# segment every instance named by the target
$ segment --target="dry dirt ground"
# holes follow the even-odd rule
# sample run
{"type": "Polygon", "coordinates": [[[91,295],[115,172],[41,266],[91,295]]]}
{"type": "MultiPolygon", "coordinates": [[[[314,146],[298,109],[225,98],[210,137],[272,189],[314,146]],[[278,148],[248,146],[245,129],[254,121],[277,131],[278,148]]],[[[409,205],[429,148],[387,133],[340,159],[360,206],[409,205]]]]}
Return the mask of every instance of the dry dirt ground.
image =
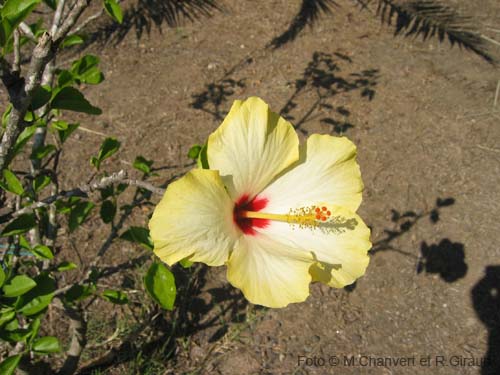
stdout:
{"type": "MultiPolygon", "coordinates": [[[[138,153],[155,161],[159,176],[152,181],[159,186],[192,168],[186,153],[192,144],[201,143],[220,123],[233,100],[258,95],[295,124],[304,140],[310,133],[344,134],[356,143],[365,187],[360,214],[371,227],[374,246],[367,274],[347,290],[336,290],[313,284],[308,301],[274,311],[247,305],[240,293],[227,284],[224,268],[197,271],[197,290],[185,308],[189,324],[172,351],[157,367],[150,367],[142,373],[265,374],[500,374],[500,365],[492,360],[500,353],[500,250],[498,244],[500,201],[500,103],[492,107],[500,71],[477,56],[433,39],[427,41],[393,36],[391,27],[382,24],[371,9],[362,11],[349,0],[327,1],[332,13],[323,15],[294,40],[272,49],[268,44],[290,26],[302,3],[296,0],[212,1],[204,13],[170,27],[158,1],[125,1],[129,21],[121,28],[102,28],[84,52],[99,54],[106,81],[98,87],[84,88],[89,100],[103,109],[101,117],[80,117],[82,127],[120,138],[123,148],[107,167],[110,172],[125,167],[138,153]],[[490,358],[482,369],[477,365],[480,358],[490,358]],[[372,360],[385,357],[384,364],[372,360]]],[[[75,186],[89,176],[82,167],[104,139],[101,135],[82,131],[72,142],[62,161],[68,166],[67,187],[75,186]]],[[[500,28],[500,4],[493,0],[482,0],[479,7],[471,2],[453,1],[476,18],[482,29],[500,28]]],[[[86,225],[90,233],[81,243],[80,253],[93,254],[100,244],[99,229],[91,219],[86,225]]],[[[142,372],[131,368],[130,357],[121,361],[93,373],[118,374],[142,372]]],[[[132,256],[136,250],[116,245],[109,251],[108,263],[132,256]]],[[[145,224],[150,207],[130,218],[130,222],[145,224]]]]}

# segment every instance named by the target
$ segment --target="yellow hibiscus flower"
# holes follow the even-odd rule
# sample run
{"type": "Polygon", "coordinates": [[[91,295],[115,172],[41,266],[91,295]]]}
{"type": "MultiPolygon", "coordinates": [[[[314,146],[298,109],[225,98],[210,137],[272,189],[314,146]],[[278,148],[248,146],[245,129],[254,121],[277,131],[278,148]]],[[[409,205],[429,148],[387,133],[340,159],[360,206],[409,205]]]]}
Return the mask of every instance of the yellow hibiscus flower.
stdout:
{"type": "Polygon", "coordinates": [[[193,169],[181,178],[169,185],[162,199],[155,209],[149,225],[156,255],[170,266],[185,258],[193,262],[202,262],[210,266],[227,265],[227,277],[230,283],[241,290],[247,299],[253,303],[270,307],[284,307],[290,303],[304,301],[309,295],[310,281],[319,281],[338,288],[352,283],[364,274],[369,261],[367,253],[371,247],[369,229],[355,212],[361,203],[362,182],[354,144],[346,138],[315,134],[309,137],[305,145],[299,145],[298,137],[292,125],[277,114],[270,111],[268,105],[259,98],[253,97],[243,101],[235,101],[229,113],[219,128],[209,136],[207,154],[210,169],[193,169]]]}

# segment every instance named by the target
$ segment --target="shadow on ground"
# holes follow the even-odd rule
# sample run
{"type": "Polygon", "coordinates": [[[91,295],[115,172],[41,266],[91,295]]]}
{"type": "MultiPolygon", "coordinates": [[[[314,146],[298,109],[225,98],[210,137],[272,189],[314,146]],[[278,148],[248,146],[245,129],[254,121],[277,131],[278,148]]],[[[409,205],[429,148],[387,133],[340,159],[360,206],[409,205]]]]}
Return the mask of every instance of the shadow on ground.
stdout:
{"type": "Polygon", "coordinates": [[[119,44],[131,30],[134,30],[137,38],[140,39],[145,33],[149,34],[154,26],[161,32],[164,27],[177,27],[184,21],[195,21],[204,17],[209,17],[215,12],[223,11],[222,5],[216,0],[138,0],[124,12],[123,21],[121,24],[114,22],[108,22],[91,35],[89,43],[96,42],[105,43],[110,42],[119,44]]]}
{"type": "MultiPolygon", "coordinates": [[[[331,54],[323,52],[314,52],[310,61],[305,68],[301,77],[290,83],[294,87],[294,91],[283,106],[278,112],[285,118],[294,124],[295,129],[307,135],[308,131],[303,126],[314,120],[318,120],[331,128],[331,133],[342,134],[355,125],[349,120],[351,114],[349,110],[342,106],[335,106],[333,100],[337,95],[359,90],[361,97],[371,101],[375,95],[375,90],[379,77],[379,69],[368,69],[350,73],[343,73],[340,62],[350,64],[354,63],[350,57],[338,52],[331,54]],[[298,103],[307,95],[312,95],[314,99],[312,104],[305,108],[301,108],[298,103]],[[300,118],[295,117],[295,111],[302,113],[300,118]]],[[[234,78],[234,74],[253,62],[253,58],[247,57],[234,66],[221,78],[213,82],[206,84],[203,90],[192,95],[191,107],[210,114],[216,122],[222,121],[227,113],[229,102],[235,94],[237,90],[245,87],[245,79],[234,78]]]]}
{"type": "Polygon", "coordinates": [[[495,265],[486,267],[484,276],[473,288],[471,292],[473,305],[478,316],[481,321],[486,327],[489,333],[487,354],[485,354],[481,372],[482,375],[495,375],[500,373],[500,358],[498,355],[500,352],[500,265],[495,265]]]}

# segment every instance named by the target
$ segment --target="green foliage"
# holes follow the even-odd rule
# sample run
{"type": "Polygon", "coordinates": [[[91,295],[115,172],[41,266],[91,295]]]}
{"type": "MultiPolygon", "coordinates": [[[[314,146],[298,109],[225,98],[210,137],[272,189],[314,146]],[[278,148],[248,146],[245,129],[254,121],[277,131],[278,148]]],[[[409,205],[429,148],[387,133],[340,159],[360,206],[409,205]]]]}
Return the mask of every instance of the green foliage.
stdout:
{"type": "Polygon", "coordinates": [[[171,272],[163,263],[154,262],[148,270],[144,278],[144,284],[147,291],[154,301],[156,301],[163,309],[172,310],[174,306],[176,295],[176,288],[174,275],[171,272]]]}
{"type": "Polygon", "coordinates": [[[46,336],[35,340],[32,345],[32,350],[37,353],[39,354],[43,354],[56,353],[61,351],[61,347],[60,346],[59,341],[56,337],[50,336],[46,336]]]}
{"type": "Polygon", "coordinates": [[[3,237],[16,235],[24,233],[28,231],[36,225],[35,215],[31,213],[29,214],[23,214],[18,217],[8,224],[3,230],[0,236],[3,237]]]}
{"type": "Polygon", "coordinates": [[[36,284],[34,288],[30,289],[28,293],[22,295],[17,301],[15,306],[17,311],[22,313],[27,316],[37,314],[47,307],[53,298],[55,289],[55,280],[46,274],[41,274],[35,278],[36,284]]]}
{"type": "Polygon", "coordinates": [[[67,140],[72,133],[79,127],[79,124],[70,124],[65,121],[59,120],[61,121],[56,121],[51,124],[51,128],[55,131],[56,131],[59,137],[60,142],[63,143],[67,140]]]}
{"type": "Polygon", "coordinates": [[[196,144],[197,145],[193,145],[189,150],[187,156],[192,159],[195,160],[197,160],[203,147],[204,146],[200,145],[196,144]]]}
{"type": "Polygon", "coordinates": [[[102,113],[101,109],[94,106],[88,101],[80,91],[73,87],[63,87],[61,90],[57,90],[51,101],[51,107],[54,109],[63,109],[72,111],[85,113],[94,115],[98,115],[102,113]]]}
{"type": "Polygon", "coordinates": [[[19,354],[8,357],[4,361],[0,363],[0,374],[7,375],[13,375],[19,363],[22,356],[19,354]]]}
{"type": "Polygon", "coordinates": [[[142,156],[138,155],[135,159],[133,163],[133,167],[147,175],[151,174],[151,167],[153,163],[153,161],[147,159],[142,156]]]}
{"type": "Polygon", "coordinates": [[[21,182],[16,176],[14,173],[7,169],[6,168],[3,172],[4,181],[0,183],[0,187],[14,194],[19,195],[19,196],[24,194],[24,190],[23,186],[21,182]]]}
{"type": "Polygon", "coordinates": [[[3,5],[0,11],[0,15],[1,19],[0,24],[0,44],[3,48],[6,45],[15,29],[32,11],[41,0],[6,0],[3,5]]]}
{"type": "Polygon", "coordinates": [[[61,44],[61,48],[65,48],[70,47],[75,45],[79,45],[84,43],[85,41],[84,37],[79,35],[73,34],[74,35],[67,36],[63,41],[61,44]]]}
{"type": "Polygon", "coordinates": [[[123,14],[120,6],[116,0],[104,0],[103,3],[105,9],[108,14],[117,22],[121,24],[123,21],[123,14]]]}
{"type": "Polygon", "coordinates": [[[38,285],[34,280],[29,277],[25,275],[19,275],[14,277],[3,286],[2,290],[5,297],[15,297],[20,296],[26,293],[38,285]]]}
{"type": "Polygon", "coordinates": [[[42,259],[50,260],[54,258],[54,256],[50,248],[49,247],[44,245],[39,244],[34,247],[31,250],[32,253],[39,258],[42,259]]]}
{"type": "Polygon", "coordinates": [[[69,227],[71,233],[84,222],[92,210],[95,206],[95,204],[91,202],[87,201],[83,201],[75,204],[71,209],[69,219],[69,227]]]}
{"type": "Polygon", "coordinates": [[[121,143],[114,138],[106,138],[102,144],[99,151],[98,155],[91,158],[91,165],[95,166],[99,171],[101,163],[105,160],[110,157],[118,151],[121,143]]]}
{"type": "Polygon", "coordinates": [[[116,205],[113,201],[109,200],[106,200],[102,202],[102,203],[100,211],[100,215],[104,223],[111,223],[116,215],[117,209],[116,205]]]}
{"type": "Polygon", "coordinates": [[[149,235],[149,230],[145,228],[141,227],[132,226],[119,237],[125,240],[139,244],[145,248],[149,250],[153,250],[153,244],[151,239],[149,235]]]}
{"type": "Polygon", "coordinates": [[[102,293],[102,297],[106,300],[114,304],[122,305],[128,303],[128,299],[127,294],[123,292],[118,290],[106,290],[102,293]]]}

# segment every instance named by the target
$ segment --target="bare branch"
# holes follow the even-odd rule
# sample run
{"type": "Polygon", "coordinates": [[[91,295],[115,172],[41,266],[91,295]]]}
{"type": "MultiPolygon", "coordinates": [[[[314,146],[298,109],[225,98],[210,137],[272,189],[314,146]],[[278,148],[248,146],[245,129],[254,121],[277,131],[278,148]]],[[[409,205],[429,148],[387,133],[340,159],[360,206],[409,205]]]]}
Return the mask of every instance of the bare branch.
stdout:
{"type": "Polygon", "coordinates": [[[87,197],[89,193],[97,190],[102,189],[115,183],[121,183],[142,188],[162,196],[165,192],[165,189],[156,187],[151,184],[144,181],[128,179],[125,170],[121,170],[113,174],[98,181],[67,191],[62,191],[43,200],[6,215],[0,217],[0,223],[1,223],[40,208],[46,207],[52,204],[57,200],[61,198],[67,198],[76,196],[83,197],[87,197]]]}
{"type": "Polygon", "coordinates": [[[20,34],[18,29],[16,29],[13,34],[13,47],[14,57],[12,71],[15,72],[20,73],[20,63],[21,59],[20,54],[20,34]]]}
{"type": "Polygon", "coordinates": [[[77,26],[71,34],[76,34],[78,33],[88,25],[88,24],[102,16],[104,13],[104,8],[102,7],[99,11],[90,16],[85,20],[78,26],[77,26]]]}
{"type": "Polygon", "coordinates": [[[50,32],[53,37],[56,33],[58,28],[61,22],[62,15],[65,5],[66,0],[59,0],[56,10],[54,14],[53,21],[50,32]]]}
{"type": "Polygon", "coordinates": [[[32,41],[36,43],[37,43],[36,37],[35,36],[28,25],[26,23],[22,22],[21,22],[19,26],[20,29],[24,35],[32,41]]]}

